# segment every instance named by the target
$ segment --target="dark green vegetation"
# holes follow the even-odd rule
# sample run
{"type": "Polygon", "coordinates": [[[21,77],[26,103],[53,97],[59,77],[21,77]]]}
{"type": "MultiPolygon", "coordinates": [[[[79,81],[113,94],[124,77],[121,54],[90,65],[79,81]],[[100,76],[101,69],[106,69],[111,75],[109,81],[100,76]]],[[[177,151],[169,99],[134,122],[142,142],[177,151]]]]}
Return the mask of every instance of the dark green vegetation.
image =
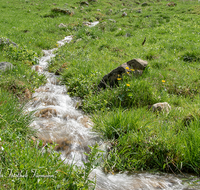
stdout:
{"type": "Polygon", "coordinates": [[[58,46],[56,42],[69,35],[73,35],[73,42],[59,49],[49,68],[51,72],[60,72],[63,83],[67,85],[70,96],[80,96],[83,100],[82,109],[86,112],[93,115],[96,130],[100,132],[105,139],[111,142],[112,147],[104,163],[105,171],[144,170],[152,169],[173,172],[194,172],[199,175],[200,169],[200,139],[199,135],[200,125],[199,100],[200,82],[199,71],[200,67],[199,40],[200,23],[199,19],[200,7],[197,1],[175,1],[176,6],[167,6],[168,1],[148,1],[146,6],[141,5],[144,1],[119,0],[107,0],[89,1],[89,7],[79,1],[58,0],[54,2],[50,0],[41,1],[15,0],[6,1],[0,0],[1,21],[0,26],[0,37],[5,37],[18,44],[18,49],[12,46],[0,45],[0,61],[10,61],[16,66],[14,70],[1,73],[0,89],[0,114],[1,146],[5,147],[1,154],[1,167],[3,171],[4,178],[0,178],[0,189],[29,189],[46,189],[51,187],[65,189],[69,185],[71,189],[87,188],[89,183],[83,176],[87,176],[89,169],[84,171],[79,168],[75,169],[59,161],[57,154],[42,153],[29,138],[33,132],[27,126],[32,120],[32,115],[22,115],[22,100],[27,89],[31,92],[46,80],[30,69],[30,65],[38,63],[34,56],[42,56],[42,49],[50,49],[58,46]],[[140,58],[148,61],[148,66],[141,77],[125,77],[116,88],[98,91],[97,86],[103,76],[118,66],[133,58],[140,58]],[[35,178],[6,178],[9,174],[7,168],[13,169],[15,173],[22,170],[31,173],[31,169],[38,169],[38,175],[46,175],[47,171],[56,178],[39,179],[35,178]],[[167,101],[172,107],[170,114],[154,113],[148,110],[148,105],[167,101]],[[92,28],[82,25],[85,21],[101,21],[98,25],[92,28]],[[143,47],[141,44],[146,36],[146,41],[143,47]],[[127,12],[127,16],[122,17],[123,12],[127,12]],[[58,27],[62,23],[67,27],[58,27]]]}

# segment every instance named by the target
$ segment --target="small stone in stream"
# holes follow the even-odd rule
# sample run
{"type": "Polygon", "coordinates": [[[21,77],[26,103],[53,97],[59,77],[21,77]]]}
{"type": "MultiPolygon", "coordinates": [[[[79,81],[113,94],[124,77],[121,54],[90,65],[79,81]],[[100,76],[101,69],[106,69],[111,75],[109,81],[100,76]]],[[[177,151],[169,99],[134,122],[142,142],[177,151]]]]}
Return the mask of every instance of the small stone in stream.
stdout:
{"type": "Polygon", "coordinates": [[[148,63],[146,61],[139,59],[133,59],[121,65],[113,70],[109,73],[103,77],[98,86],[99,90],[102,88],[104,89],[108,86],[113,87],[116,85],[118,85],[118,79],[121,78],[124,73],[127,73],[128,75],[133,74],[134,76],[138,76],[142,75],[143,71],[146,67],[148,63]]]}
{"type": "Polygon", "coordinates": [[[52,108],[45,108],[43,109],[42,109],[37,112],[36,112],[35,116],[38,117],[50,118],[54,116],[57,116],[57,110],[52,108]]]}
{"type": "Polygon", "coordinates": [[[99,9],[97,9],[97,11],[102,11],[99,9]]]}
{"type": "Polygon", "coordinates": [[[0,62],[0,70],[5,71],[7,69],[12,69],[14,67],[12,63],[8,62],[0,62]]]}
{"type": "Polygon", "coordinates": [[[128,15],[126,14],[128,13],[124,12],[122,13],[122,17],[124,17],[128,15]]]}
{"type": "Polygon", "coordinates": [[[167,102],[163,102],[161,103],[157,103],[152,105],[152,111],[155,112],[165,112],[169,113],[170,109],[171,111],[171,107],[167,102]]]}
{"type": "Polygon", "coordinates": [[[38,65],[35,66],[35,71],[42,72],[43,71],[43,67],[42,67],[38,65]]]}

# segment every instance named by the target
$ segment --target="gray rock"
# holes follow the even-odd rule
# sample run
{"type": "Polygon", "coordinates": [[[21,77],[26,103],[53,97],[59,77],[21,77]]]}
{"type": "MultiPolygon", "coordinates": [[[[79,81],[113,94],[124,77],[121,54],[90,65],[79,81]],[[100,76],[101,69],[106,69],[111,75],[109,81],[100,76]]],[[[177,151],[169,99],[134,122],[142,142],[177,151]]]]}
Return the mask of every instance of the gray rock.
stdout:
{"type": "Polygon", "coordinates": [[[122,17],[124,17],[128,15],[126,14],[128,13],[124,12],[122,13],[122,17]]]}
{"type": "Polygon", "coordinates": [[[112,19],[107,19],[110,21],[114,23],[116,23],[116,20],[112,19]]]}
{"type": "Polygon", "coordinates": [[[169,113],[170,109],[171,111],[171,107],[167,102],[163,102],[161,103],[157,103],[152,106],[152,111],[154,112],[158,111],[159,112],[165,112],[169,113]]]}
{"type": "Polygon", "coordinates": [[[7,69],[12,69],[14,67],[12,63],[6,62],[0,62],[0,70],[5,71],[7,69]]]}
{"type": "Polygon", "coordinates": [[[100,89],[103,88],[104,90],[107,86],[114,87],[116,85],[118,85],[118,78],[122,78],[122,76],[125,72],[126,73],[131,76],[132,74],[136,76],[138,76],[142,75],[143,71],[146,67],[148,63],[146,61],[139,59],[133,59],[129,61],[128,62],[121,65],[113,70],[102,78],[102,79],[98,85],[99,90],[100,89]]]}
{"type": "Polygon", "coordinates": [[[0,38],[0,46],[3,45],[8,45],[12,44],[13,46],[18,47],[18,45],[10,40],[11,39],[5,38],[0,38]]]}
{"type": "Polygon", "coordinates": [[[67,26],[65,24],[61,23],[60,25],[59,23],[59,28],[66,28],[67,26]]]}

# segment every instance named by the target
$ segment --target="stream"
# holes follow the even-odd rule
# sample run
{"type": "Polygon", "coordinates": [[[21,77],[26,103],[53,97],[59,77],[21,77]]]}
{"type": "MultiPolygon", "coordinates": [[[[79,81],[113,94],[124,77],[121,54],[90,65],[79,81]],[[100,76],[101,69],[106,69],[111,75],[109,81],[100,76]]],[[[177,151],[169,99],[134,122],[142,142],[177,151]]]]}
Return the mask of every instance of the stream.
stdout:
{"type": "MultiPolygon", "coordinates": [[[[46,85],[39,87],[32,96],[32,100],[28,104],[28,111],[36,111],[35,116],[37,117],[30,126],[37,131],[37,135],[39,139],[43,140],[43,142],[50,143],[54,142],[57,144],[54,150],[61,152],[61,159],[65,160],[65,162],[71,163],[73,162],[80,166],[83,166],[83,162],[88,161],[84,152],[89,152],[88,145],[93,146],[96,142],[101,145],[104,145],[97,133],[92,132],[92,121],[80,111],[76,109],[77,100],[72,98],[67,94],[67,90],[65,86],[59,85],[59,80],[55,75],[47,71],[49,61],[55,56],[54,52],[59,48],[55,48],[51,50],[43,50],[44,56],[40,58],[39,65],[36,65],[32,68],[40,73],[46,75],[47,79],[46,85]]],[[[111,175],[113,174],[106,174],[99,168],[92,170],[90,177],[91,179],[96,177],[96,190],[156,190],[160,189],[165,190],[187,190],[200,189],[200,183],[194,183],[195,180],[193,176],[189,175],[185,176],[162,173],[157,173],[153,174],[145,172],[136,172],[131,174],[125,173],[111,175]]],[[[67,36],[62,40],[57,42],[60,47],[71,41],[73,37],[71,36],[67,36]]]]}

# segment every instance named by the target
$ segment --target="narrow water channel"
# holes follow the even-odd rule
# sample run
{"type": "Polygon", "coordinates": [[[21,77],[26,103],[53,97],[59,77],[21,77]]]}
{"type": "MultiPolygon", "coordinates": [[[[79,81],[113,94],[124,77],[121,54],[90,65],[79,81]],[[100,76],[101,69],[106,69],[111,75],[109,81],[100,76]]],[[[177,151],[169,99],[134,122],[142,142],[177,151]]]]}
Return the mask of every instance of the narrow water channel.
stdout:
{"type": "MultiPolygon", "coordinates": [[[[34,69],[47,76],[47,81],[46,85],[39,87],[35,92],[32,99],[28,105],[28,111],[36,111],[36,118],[31,125],[32,128],[36,129],[38,138],[49,143],[56,142],[57,146],[54,148],[61,153],[61,159],[65,159],[69,163],[73,161],[78,165],[82,166],[84,161],[88,161],[84,153],[89,151],[88,145],[94,145],[96,142],[100,144],[102,143],[98,135],[92,132],[92,121],[80,111],[75,108],[76,100],[71,98],[67,93],[66,87],[58,84],[60,83],[54,74],[47,72],[48,63],[52,57],[55,57],[55,52],[57,48],[50,50],[44,50],[44,56],[40,58],[39,65],[34,66],[34,69]]],[[[90,178],[96,178],[96,190],[155,190],[159,189],[166,190],[185,190],[200,189],[200,184],[190,186],[189,183],[192,183],[192,180],[183,183],[183,176],[177,176],[170,174],[152,174],[143,172],[130,174],[106,174],[100,169],[94,169],[91,174],[90,178]]],[[[69,43],[72,39],[72,36],[68,36],[58,42],[59,46],[69,43]]]]}

